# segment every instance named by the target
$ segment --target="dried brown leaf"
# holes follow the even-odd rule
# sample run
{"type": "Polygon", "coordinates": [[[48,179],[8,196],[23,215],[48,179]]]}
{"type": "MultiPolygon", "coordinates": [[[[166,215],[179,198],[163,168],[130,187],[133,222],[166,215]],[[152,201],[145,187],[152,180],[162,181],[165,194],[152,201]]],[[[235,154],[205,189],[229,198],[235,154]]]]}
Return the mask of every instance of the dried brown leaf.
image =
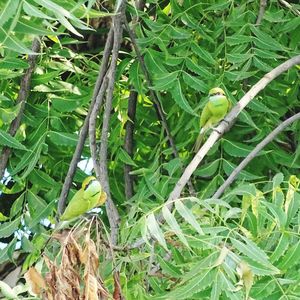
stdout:
{"type": "Polygon", "coordinates": [[[84,300],[98,300],[98,283],[96,277],[91,275],[92,274],[87,274],[85,277],[85,283],[84,296],[84,300]]]}
{"type": "Polygon", "coordinates": [[[29,286],[32,293],[36,295],[40,295],[42,291],[46,289],[46,283],[42,276],[41,275],[36,269],[35,267],[31,267],[24,275],[26,281],[29,286]]]}

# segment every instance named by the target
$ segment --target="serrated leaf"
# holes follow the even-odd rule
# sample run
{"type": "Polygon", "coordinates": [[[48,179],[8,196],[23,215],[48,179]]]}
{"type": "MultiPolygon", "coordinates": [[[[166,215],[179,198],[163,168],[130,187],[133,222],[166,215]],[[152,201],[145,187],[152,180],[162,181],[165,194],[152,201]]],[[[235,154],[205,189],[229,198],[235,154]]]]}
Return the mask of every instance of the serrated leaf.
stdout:
{"type": "Polygon", "coordinates": [[[5,5],[4,8],[1,9],[0,16],[0,26],[2,27],[8,20],[14,16],[17,11],[19,4],[20,0],[8,0],[5,5]]]}
{"type": "MultiPolygon", "coordinates": [[[[224,159],[223,160],[223,164],[222,164],[224,172],[225,172],[227,176],[231,176],[230,175],[237,167],[238,166],[224,159]]],[[[253,180],[261,178],[263,176],[258,176],[254,174],[244,170],[239,173],[238,178],[243,178],[249,180],[253,180]]]]}
{"type": "Polygon", "coordinates": [[[272,271],[278,271],[269,261],[269,259],[265,252],[256,245],[255,243],[244,237],[242,237],[245,242],[246,240],[246,244],[236,239],[232,238],[231,237],[231,241],[233,245],[241,254],[246,256],[253,260],[255,262],[257,262],[261,264],[272,271]]]}
{"type": "Polygon", "coordinates": [[[123,148],[119,148],[118,153],[118,158],[123,162],[128,165],[134,166],[137,167],[136,163],[135,163],[129,155],[123,148]]]}
{"type": "Polygon", "coordinates": [[[178,73],[176,70],[175,72],[163,74],[158,74],[160,75],[155,76],[154,81],[154,86],[153,88],[158,91],[163,90],[168,90],[172,88],[173,86],[173,82],[177,81],[178,73]]]}
{"type": "Polygon", "coordinates": [[[289,240],[290,238],[288,234],[286,233],[282,233],[275,249],[273,252],[270,257],[270,261],[273,263],[277,261],[285,252],[289,246],[289,240]]]}
{"type": "Polygon", "coordinates": [[[145,55],[144,57],[146,66],[147,66],[147,69],[151,71],[151,73],[158,75],[159,74],[167,74],[168,72],[164,66],[160,56],[160,53],[153,50],[148,50],[145,55]]]}
{"type": "MultiPolygon", "coordinates": [[[[223,148],[224,146],[224,151],[231,156],[236,157],[245,157],[255,148],[253,147],[239,142],[223,139],[222,142],[223,148]]],[[[265,154],[267,154],[263,151],[258,154],[260,155],[265,154]]]]}
{"type": "Polygon", "coordinates": [[[48,131],[47,137],[55,144],[59,146],[68,146],[72,147],[76,146],[78,141],[78,137],[77,135],[72,133],[60,132],[50,131],[49,133],[48,131]]]}
{"type": "Polygon", "coordinates": [[[15,106],[7,108],[0,108],[0,120],[5,124],[9,124],[16,118],[19,113],[21,107],[21,103],[19,103],[15,105],[15,106]]]}
{"type": "Polygon", "coordinates": [[[172,264],[172,263],[162,258],[159,255],[157,256],[160,267],[163,273],[164,273],[168,275],[176,278],[180,278],[182,274],[181,273],[180,269],[172,264]]]}
{"type": "Polygon", "coordinates": [[[262,201],[263,204],[267,207],[274,217],[274,221],[278,224],[281,229],[285,228],[286,223],[287,221],[287,217],[285,213],[281,207],[279,207],[273,203],[265,201],[262,201]]]}
{"type": "Polygon", "coordinates": [[[9,222],[5,222],[1,224],[0,225],[0,238],[3,238],[11,236],[18,228],[20,224],[21,218],[22,217],[19,217],[14,220],[9,222]]]}
{"type": "Polygon", "coordinates": [[[194,175],[204,177],[208,177],[212,176],[218,171],[220,163],[220,159],[217,159],[212,162],[207,164],[206,164],[199,168],[198,167],[194,173],[194,175]]]}
{"type": "Polygon", "coordinates": [[[31,183],[35,186],[40,187],[53,188],[59,185],[59,183],[57,182],[46,173],[44,171],[35,169],[33,169],[28,178],[31,183]]]}
{"type": "Polygon", "coordinates": [[[37,225],[40,221],[48,217],[52,213],[56,203],[56,201],[54,200],[48,204],[45,208],[40,211],[36,213],[32,219],[30,219],[30,221],[28,225],[29,229],[31,229],[37,225]]]}
{"type": "Polygon", "coordinates": [[[196,219],[192,212],[184,205],[180,199],[178,199],[175,201],[175,205],[176,209],[181,216],[197,231],[200,235],[204,235],[204,233],[196,219]]]}
{"type": "Polygon", "coordinates": [[[214,269],[208,269],[201,273],[196,276],[188,282],[183,286],[180,286],[176,288],[173,288],[171,292],[170,292],[165,296],[159,297],[156,299],[191,299],[191,298],[194,294],[203,290],[209,286],[212,285],[216,274],[216,270],[214,269]]]}
{"type": "Polygon", "coordinates": [[[165,240],[164,235],[157,222],[155,217],[153,213],[152,213],[147,216],[147,227],[149,232],[159,243],[161,245],[167,250],[168,250],[167,245],[165,240]]]}
{"type": "Polygon", "coordinates": [[[189,248],[189,245],[180,227],[175,218],[166,205],[162,207],[162,213],[165,220],[170,227],[172,231],[176,234],[180,241],[188,248],[189,248]]]}
{"type": "Polygon", "coordinates": [[[38,53],[35,53],[24,45],[23,42],[22,42],[14,36],[10,35],[1,27],[0,28],[0,43],[2,43],[2,47],[3,46],[9,49],[18,53],[24,54],[28,54],[33,55],[38,53]]]}
{"type": "MultiPolygon", "coordinates": [[[[27,15],[43,19],[43,20],[46,19],[54,20],[54,18],[49,16],[50,15],[45,14],[34,6],[28,3],[27,1],[23,0],[23,9],[27,15]]],[[[13,1],[15,0],[11,0],[13,1]]]]}
{"type": "Polygon", "coordinates": [[[187,85],[188,85],[194,89],[194,90],[203,92],[204,94],[208,89],[208,88],[206,84],[201,80],[196,77],[189,74],[185,72],[183,72],[183,79],[187,85]]]}
{"type": "Polygon", "coordinates": [[[196,114],[193,110],[191,106],[189,104],[182,91],[181,85],[179,80],[177,80],[173,86],[173,88],[171,91],[172,96],[178,106],[188,113],[196,116],[196,114]]]}
{"type": "Polygon", "coordinates": [[[185,63],[186,67],[191,71],[199,75],[203,78],[211,78],[212,74],[205,68],[197,64],[190,58],[186,58],[185,63]]]}
{"type": "Polygon", "coordinates": [[[287,270],[299,263],[300,259],[300,241],[297,242],[297,243],[290,247],[290,248],[285,254],[282,258],[277,266],[279,268],[282,270],[287,270]]]}
{"type": "Polygon", "coordinates": [[[8,146],[8,147],[20,150],[28,151],[28,149],[24,146],[17,140],[13,137],[7,133],[0,129],[0,145],[8,146]]]}
{"type": "Polygon", "coordinates": [[[29,66],[29,64],[25,61],[21,59],[13,57],[7,57],[5,58],[0,60],[0,69],[27,69],[29,66]]]}
{"type": "Polygon", "coordinates": [[[193,42],[191,49],[192,47],[192,51],[199,56],[199,58],[203,59],[206,62],[210,64],[214,65],[216,62],[212,55],[207,51],[203,48],[205,47],[200,47],[200,46],[194,43],[193,42]]]}

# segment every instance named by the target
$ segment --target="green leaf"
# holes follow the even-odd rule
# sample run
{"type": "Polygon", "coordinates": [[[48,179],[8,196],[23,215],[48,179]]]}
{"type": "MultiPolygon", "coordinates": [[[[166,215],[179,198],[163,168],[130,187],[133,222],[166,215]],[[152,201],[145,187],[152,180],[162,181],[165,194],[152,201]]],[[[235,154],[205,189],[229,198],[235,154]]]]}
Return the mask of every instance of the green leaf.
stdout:
{"type": "Polygon", "coordinates": [[[0,29],[0,43],[2,43],[4,47],[5,47],[15,52],[17,52],[23,54],[32,54],[30,55],[37,54],[38,53],[35,53],[24,45],[20,40],[13,36],[8,34],[1,26],[0,29]]]}
{"type": "Polygon", "coordinates": [[[21,221],[21,217],[19,217],[14,220],[9,222],[5,222],[1,224],[0,225],[0,238],[3,238],[11,236],[19,227],[21,221]]]}
{"type": "Polygon", "coordinates": [[[123,148],[119,148],[117,157],[123,162],[128,165],[134,166],[137,167],[136,163],[135,163],[129,155],[123,148]]]}
{"type": "Polygon", "coordinates": [[[184,80],[186,84],[193,88],[194,90],[203,92],[204,93],[208,90],[208,86],[201,80],[196,77],[189,74],[185,72],[182,72],[183,80],[184,80]]]}
{"type": "Polygon", "coordinates": [[[31,220],[30,218],[30,221],[28,225],[29,229],[31,229],[37,225],[42,220],[48,217],[52,213],[54,208],[56,204],[56,201],[54,200],[48,204],[44,209],[39,211],[36,213],[35,214],[31,220]]]}
{"type": "MultiPolygon", "coordinates": [[[[27,1],[23,0],[23,9],[24,11],[27,15],[43,19],[55,20],[54,18],[49,16],[50,15],[45,14],[38,9],[34,6],[28,3],[27,1]]],[[[11,0],[13,1],[15,0],[11,0]]]]}
{"type": "Polygon", "coordinates": [[[46,29],[38,25],[37,23],[30,20],[23,19],[18,21],[14,29],[15,32],[26,34],[41,35],[41,36],[46,35],[54,35],[63,34],[61,33],[57,33],[46,29]]]}
{"type": "Polygon", "coordinates": [[[27,69],[29,66],[29,64],[25,61],[21,59],[12,57],[7,57],[5,58],[0,60],[0,69],[27,69]]]}
{"type": "Polygon", "coordinates": [[[159,297],[156,299],[191,299],[194,294],[205,289],[209,286],[212,285],[216,274],[216,270],[214,269],[207,269],[209,270],[204,270],[202,273],[198,274],[186,284],[182,286],[175,288],[165,296],[159,297]]]}
{"type": "Polygon", "coordinates": [[[0,120],[5,124],[10,124],[18,115],[21,107],[21,103],[19,103],[15,105],[15,106],[7,108],[0,108],[0,120]]]}
{"type": "Polygon", "coordinates": [[[212,76],[212,75],[208,70],[201,66],[200,66],[193,61],[192,59],[188,58],[186,58],[185,63],[187,68],[191,71],[201,76],[203,77],[201,78],[211,78],[212,76]]]}
{"type": "Polygon", "coordinates": [[[189,245],[180,227],[175,218],[168,208],[166,204],[162,209],[162,213],[165,220],[169,226],[172,231],[176,234],[181,242],[188,248],[189,248],[189,245]]]}
{"type": "Polygon", "coordinates": [[[34,193],[30,190],[28,190],[27,193],[27,197],[26,197],[31,213],[35,212],[39,212],[44,209],[47,205],[47,203],[40,197],[34,193]]]}
{"type": "Polygon", "coordinates": [[[4,8],[1,9],[0,14],[0,26],[2,27],[8,20],[14,16],[18,9],[19,4],[20,0],[8,0],[5,5],[4,8]]]}
{"type": "Polygon", "coordinates": [[[177,80],[171,91],[173,98],[179,107],[180,107],[185,111],[190,114],[197,116],[197,115],[189,104],[182,91],[181,85],[179,80],[177,80]]]}
{"type": "MultiPolygon", "coordinates": [[[[253,149],[253,147],[239,142],[223,139],[222,142],[223,147],[225,152],[231,156],[236,157],[246,157],[253,149]]],[[[264,153],[260,152],[259,155],[265,154],[265,151],[264,153]]]]}
{"type": "Polygon", "coordinates": [[[158,242],[161,245],[167,250],[168,250],[167,245],[165,240],[164,235],[157,222],[155,217],[153,213],[152,213],[147,216],[147,227],[149,232],[158,242]]]}
{"type": "Polygon", "coordinates": [[[175,202],[175,205],[176,209],[181,216],[197,231],[200,235],[204,235],[204,233],[196,219],[192,212],[182,203],[181,199],[177,199],[175,202]]]}
{"type": "Polygon", "coordinates": [[[175,82],[177,80],[178,76],[178,72],[177,71],[175,72],[164,74],[158,74],[154,79],[154,89],[158,91],[163,90],[169,90],[174,87],[173,82],[175,82]]]}
{"type": "Polygon", "coordinates": [[[45,134],[41,135],[38,140],[34,145],[33,148],[24,155],[17,165],[11,172],[11,176],[15,175],[26,167],[28,166],[28,168],[26,172],[24,173],[25,175],[31,171],[35,166],[40,156],[41,151],[42,149],[43,143],[45,136],[45,134]]]}
{"type": "Polygon", "coordinates": [[[261,43],[265,44],[269,46],[265,48],[268,49],[268,47],[270,47],[269,49],[279,50],[284,51],[287,49],[281,45],[277,40],[273,38],[269,35],[261,31],[258,27],[254,26],[250,26],[251,31],[254,33],[261,43]]]}
{"type": "MultiPolygon", "coordinates": [[[[237,167],[238,166],[224,159],[221,161],[223,161],[222,165],[223,169],[227,176],[231,176],[230,175],[237,167]]],[[[242,179],[253,180],[257,179],[262,178],[262,176],[258,176],[254,174],[244,170],[243,170],[239,173],[238,178],[242,179]]]]}
{"type": "Polygon", "coordinates": [[[276,266],[282,270],[287,270],[299,263],[300,259],[300,242],[299,240],[296,244],[292,245],[286,253],[279,262],[280,263],[276,266]]]}
{"type": "Polygon", "coordinates": [[[194,43],[192,43],[192,47],[191,47],[193,52],[199,56],[199,58],[203,59],[206,62],[210,64],[215,65],[216,62],[212,55],[207,51],[203,48],[205,47],[200,47],[200,46],[194,43]]]}
{"type": "Polygon", "coordinates": [[[145,55],[144,58],[147,69],[157,76],[159,74],[167,74],[169,73],[163,65],[163,62],[162,62],[160,53],[156,51],[152,50],[148,50],[145,55]]]}
{"type": "Polygon", "coordinates": [[[157,256],[160,267],[163,273],[175,278],[180,278],[182,274],[179,268],[173,265],[173,264],[162,258],[159,255],[157,256]]]}
{"type": "Polygon", "coordinates": [[[0,128],[0,145],[8,146],[8,147],[20,150],[28,151],[28,149],[24,146],[17,140],[13,137],[7,133],[3,131],[0,128]]]}
{"type": "Polygon", "coordinates": [[[48,132],[47,136],[51,142],[59,146],[67,146],[74,147],[77,145],[78,139],[78,135],[72,133],[60,132],[59,132],[52,131],[48,132]]]}
{"type": "Polygon", "coordinates": [[[252,37],[250,36],[235,34],[234,35],[226,37],[226,41],[229,45],[233,46],[234,45],[239,45],[244,43],[248,43],[252,42],[252,37]]]}
{"type": "Polygon", "coordinates": [[[207,164],[206,164],[199,168],[198,167],[194,173],[197,176],[206,177],[210,177],[214,175],[217,171],[220,165],[220,159],[217,159],[212,162],[207,164]]]}
{"type": "Polygon", "coordinates": [[[289,242],[290,236],[286,233],[282,233],[275,249],[272,253],[270,257],[270,261],[273,263],[277,261],[285,252],[289,246],[289,242]]]}
{"type": "Polygon", "coordinates": [[[283,229],[285,226],[287,221],[287,217],[285,213],[282,208],[278,206],[273,203],[265,201],[260,202],[262,203],[267,207],[274,217],[275,222],[279,225],[280,229],[283,229]]]}

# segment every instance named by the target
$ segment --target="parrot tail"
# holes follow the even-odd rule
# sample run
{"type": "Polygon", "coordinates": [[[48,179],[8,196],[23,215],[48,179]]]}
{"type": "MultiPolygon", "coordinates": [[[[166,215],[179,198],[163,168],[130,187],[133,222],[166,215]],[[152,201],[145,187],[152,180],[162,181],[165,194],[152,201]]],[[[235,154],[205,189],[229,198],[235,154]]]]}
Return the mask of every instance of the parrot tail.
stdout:
{"type": "Polygon", "coordinates": [[[198,152],[201,146],[203,139],[205,135],[205,130],[206,132],[205,128],[202,128],[200,131],[200,132],[194,145],[193,150],[196,154],[198,152]]]}

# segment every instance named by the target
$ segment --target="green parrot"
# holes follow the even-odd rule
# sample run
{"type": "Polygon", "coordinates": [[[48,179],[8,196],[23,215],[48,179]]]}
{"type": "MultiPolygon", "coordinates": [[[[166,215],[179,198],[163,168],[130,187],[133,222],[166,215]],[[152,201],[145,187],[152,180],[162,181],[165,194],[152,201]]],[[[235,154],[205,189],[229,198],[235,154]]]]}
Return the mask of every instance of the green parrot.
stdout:
{"type": "Polygon", "coordinates": [[[70,201],[66,209],[60,218],[63,221],[70,220],[79,216],[96,207],[101,205],[105,203],[107,196],[105,192],[102,189],[101,185],[97,179],[93,176],[89,176],[83,181],[81,189],[77,191],[70,201]]]}
{"type": "Polygon", "coordinates": [[[203,138],[207,130],[211,128],[222,120],[230,109],[231,105],[230,101],[227,98],[224,91],[218,87],[214,87],[209,92],[209,99],[204,108],[201,114],[200,119],[200,125],[201,129],[195,144],[194,147],[194,151],[197,152],[200,148],[203,138]]]}

